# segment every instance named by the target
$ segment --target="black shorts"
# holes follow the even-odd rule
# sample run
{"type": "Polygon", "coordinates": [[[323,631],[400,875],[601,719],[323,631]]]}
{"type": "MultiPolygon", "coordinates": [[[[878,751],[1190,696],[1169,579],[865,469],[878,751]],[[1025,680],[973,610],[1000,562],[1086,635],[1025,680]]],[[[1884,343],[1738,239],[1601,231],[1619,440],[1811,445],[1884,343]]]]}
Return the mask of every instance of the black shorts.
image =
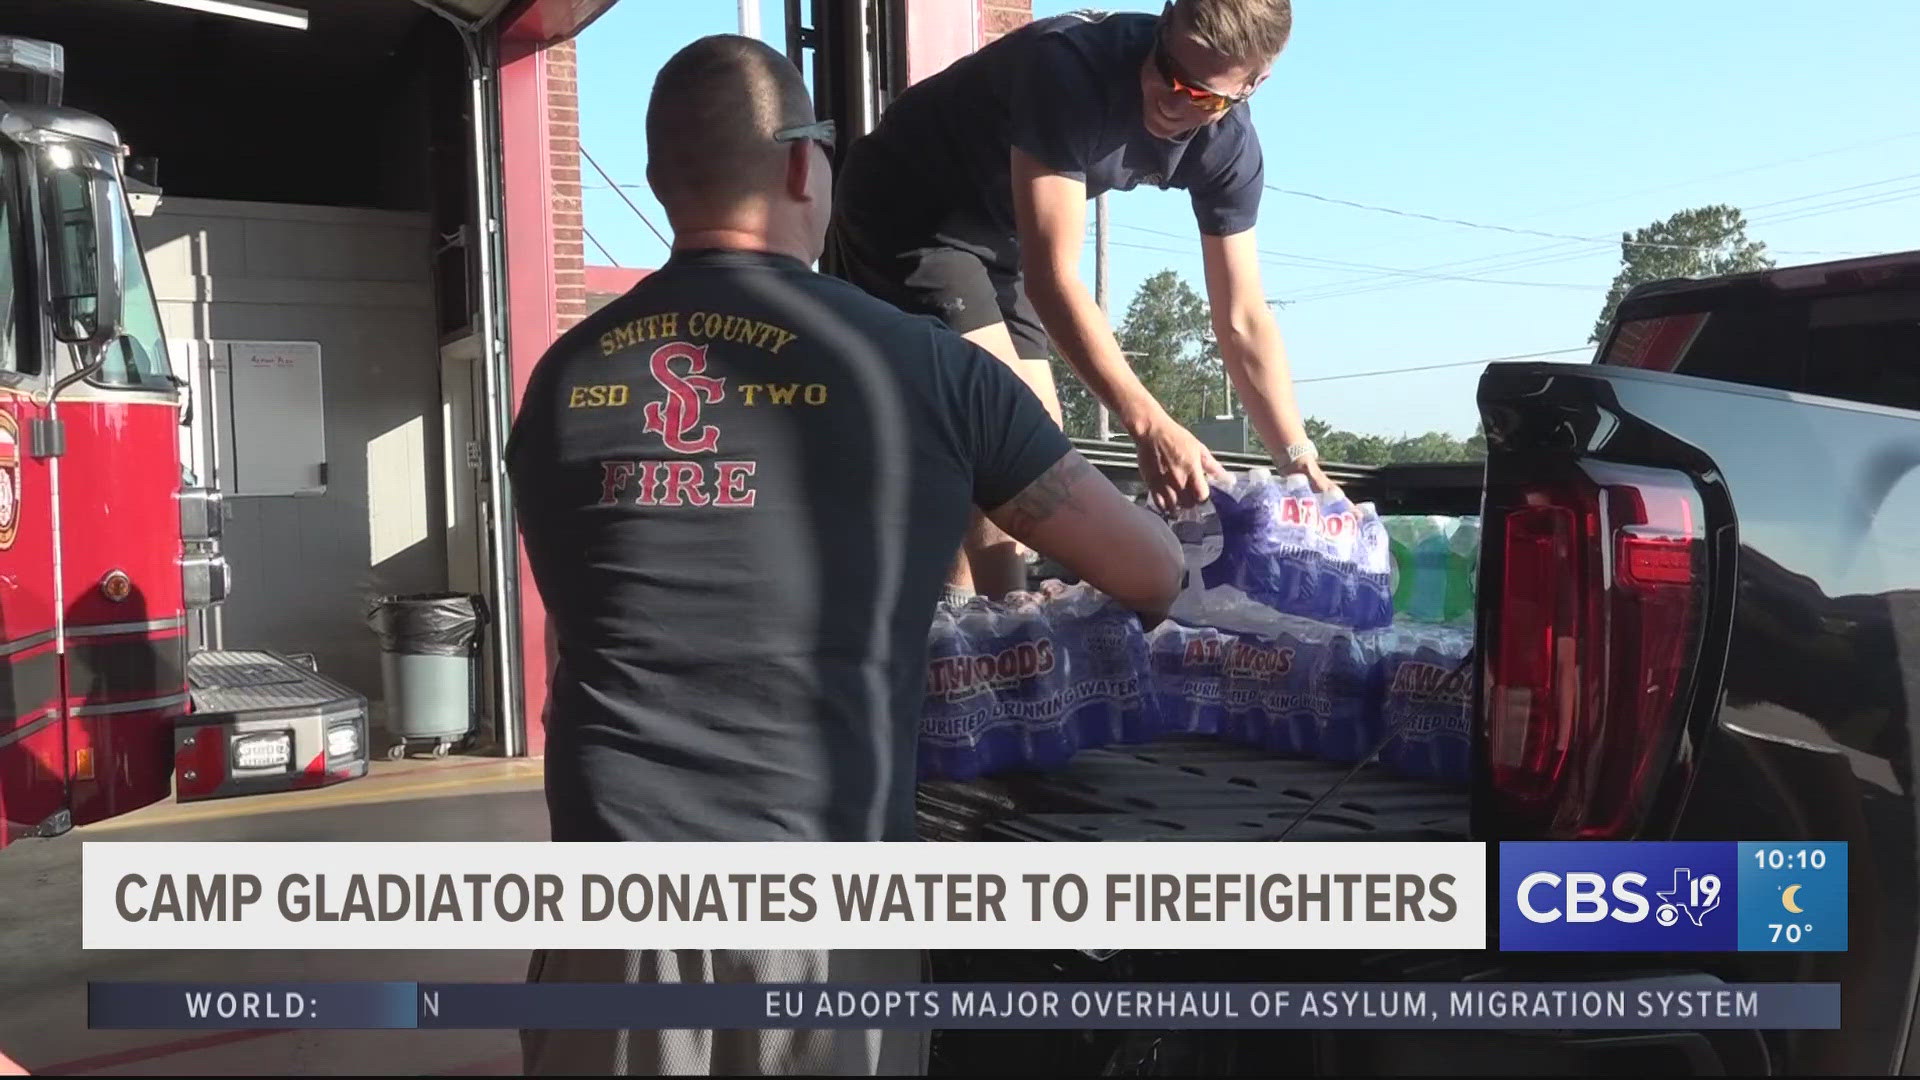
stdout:
{"type": "Polygon", "coordinates": [[[1002,321],[1006,325],[1020,359],[1046,360],[1051,353],[1048,335],[1026,294],[1017,263],[1006,255],[1012,238],[995,245],[974,243],[936,229],[923,230],[836,211],[828,233],[821,268],[910,313],[937,317],[962,335],[1002,321]]]}

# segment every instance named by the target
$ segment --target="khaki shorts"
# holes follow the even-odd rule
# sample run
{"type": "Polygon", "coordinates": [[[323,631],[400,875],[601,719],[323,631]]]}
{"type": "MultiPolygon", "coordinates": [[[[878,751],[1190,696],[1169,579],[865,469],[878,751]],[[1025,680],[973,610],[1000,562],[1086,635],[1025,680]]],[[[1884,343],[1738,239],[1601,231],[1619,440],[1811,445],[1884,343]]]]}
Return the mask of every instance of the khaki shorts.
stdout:
{"type": "MultiPolygon", "coordinates": [[[[581,1030],[521,1031],[524,1075],[925,1075],[931,1033],[923,1030],[632,1030],[610,1031],[581,1030]]],[[[910,984],[926,980],[925,953],[882,950],[647,950],[543,950],[532,954],[528,982],[581,983],[791,983],[822,982],[910,984]]]]}

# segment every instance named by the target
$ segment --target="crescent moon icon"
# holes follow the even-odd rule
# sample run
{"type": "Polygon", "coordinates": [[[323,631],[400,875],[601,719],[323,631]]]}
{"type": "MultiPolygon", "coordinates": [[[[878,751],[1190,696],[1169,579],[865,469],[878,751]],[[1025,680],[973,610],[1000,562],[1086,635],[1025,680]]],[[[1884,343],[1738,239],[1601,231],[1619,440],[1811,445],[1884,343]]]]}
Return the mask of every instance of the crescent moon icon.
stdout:
{"type": "Polygon", "coordinates": [[[1790,912],[1795,914],[1802,913],[1803,909],[1797,904],[1795,897],[1802,885],[1794,884],[1784,888],[1781,899],[1783,906],[1790,912]]]}

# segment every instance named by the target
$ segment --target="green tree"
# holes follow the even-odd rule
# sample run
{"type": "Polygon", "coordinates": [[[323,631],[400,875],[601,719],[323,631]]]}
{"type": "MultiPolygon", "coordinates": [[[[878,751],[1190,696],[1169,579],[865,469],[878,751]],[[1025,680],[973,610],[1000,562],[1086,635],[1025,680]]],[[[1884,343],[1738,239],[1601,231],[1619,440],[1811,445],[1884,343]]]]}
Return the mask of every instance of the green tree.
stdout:
{"type": "MultiPolygon", "coordinates": [[[[1402,435],[1397,438],[1339,430],[1319,418],[1309,417],[1304,421],[1309,437],[1316,444],[1323,460],[1339,464],[1374,465],[1483,460],[1485,456],[1485,440],[1477,425],[1474,435],[1464,441],[1437,430],[1418,435],[1402,435]]],[[[1256,435],[1250,435],[1250,450],[1264,455],[1266,451],[1256,435]]]]}
{"type": "MultiPolygon", "coordinates": [[[[1185,424],[1219,411],[1226,397],[1223,368],[1213,339],[1208,304],[1175,271],[1168,269],[1147,278],[1137,290],[1115,335],[1127,360],[1145,387],[1175,420],[1185,424]]],[[[1090,437],[1096,434],[1098,401],[1056,352],[1050,358],[1061,401],[1064,427],[1071,436],[1090,437]]]]}
{"type": "Polygon", "coordinates": [[[1049,358],[1055,385],[1062,410],[1062,426],[1067,435],[1076,438],[1098,438],[1098,401],[1058,352],[1050,350],[1049,358]]]}
{"type": "MultiPolygon", "coordinates": [[[[1224,369],[1213,337],[1207,303],[1175,271],[1165,269],[1144,281],[1131,301],[1116,336],[1132,367],[1144,385],[1176,421],[1186,424],[1220,413],[1226,399],[1224,369]]],[[[1394,437],[1337,430],[1323,420],[1309,416],[1304,424],[1325,461],[1358,465],[1478,460],[1485,457],[1485,440],[1477,426],[1473,437],[1463,440],[1439,431],[1394,437]]],[[[1096,436],[1098,402],[1057,352],[1050,357],[1061,402],[1065,431],[1074,438],[1096,436]]],[[[1256,454],[1268,454],[1258,434],[1248,426],[1249,450],[1256,454]]]]}
{"type": "Polygon", "coordinates": [[[1768,269],[1774,265],[1763,243],[1747,239],[1745,217],[1738,209],[1722,204],[1685,210],[1622,237],[1621,268],[1613,282],[1589,340],[1597,343],[1603,336],[1621,300],[1632,287],[1643,283],[1678,278],[1698,278],[1768,269]]]}

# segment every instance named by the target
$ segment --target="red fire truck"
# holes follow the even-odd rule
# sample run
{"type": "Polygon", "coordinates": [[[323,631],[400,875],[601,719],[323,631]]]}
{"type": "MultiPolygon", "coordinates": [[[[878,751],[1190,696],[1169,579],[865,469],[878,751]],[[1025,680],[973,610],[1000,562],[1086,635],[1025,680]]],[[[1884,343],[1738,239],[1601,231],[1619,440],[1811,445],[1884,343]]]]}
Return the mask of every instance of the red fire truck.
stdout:
{"type": "Polygon", "coordinates": [[[194,651],[193,622],[226,596],[228,573],[219,551],[222,511],[219,495],[183,473],[177,431],[192,404],[169,365],[160,315],[133,222],[145,194],[124,175],[122,146],[114,127],[96,116],[61,106],[62,50],[51,43],[0,36],[0,462],[0,846],[25,836],[50,836],[176,795],[187,800],[320,786],[362,776],[367,768],[367,704],[360,694],[270,651],[194,651]]]}

